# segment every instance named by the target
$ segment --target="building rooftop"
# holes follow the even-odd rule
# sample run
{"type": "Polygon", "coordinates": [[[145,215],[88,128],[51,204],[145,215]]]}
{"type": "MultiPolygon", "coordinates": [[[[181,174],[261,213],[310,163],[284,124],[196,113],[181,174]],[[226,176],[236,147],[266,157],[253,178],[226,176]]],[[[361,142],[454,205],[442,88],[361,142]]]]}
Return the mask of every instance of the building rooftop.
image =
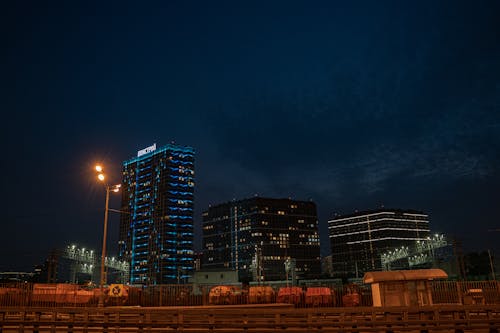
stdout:
{"type": "Polygon", "coordinates": [[[384,208],[380,208],[378,209],[371,210],[357,211],[353,213],[343,215],[337,214],[332,218],[328,220],[330,221],[339,219],[343,219],[352,217],[356,217],[375,214],[382,213],[398,213],[425,215],[425,216],[429,215],[423,212],[418,210],[406,209],[384,208]]]}
{"type": "Polygon", "coordinates": [[[440,279],[444,279],[448,277],[447,273],[440,269],[421,269],[419,270],[410,270],[388,271],[383,271],[369,272],[365,273],[363,280],[364,283],[374,283],[386,281],[406,281],[425,280],[440,279]]]}
{"type": "Polygon", "coordinates": [[[272,198],[268,197],[254,196],[255,197],[251,197],[242,199],[235,199],[221,203],[220,203],[213,205],[209,205],[209,207],[214,207],[232,204],[249,201],[247,202],[258,201],[290,201],[302,203],[314,204],[315,203],[311,200],[300,200],[289,198],[272,198]]]}

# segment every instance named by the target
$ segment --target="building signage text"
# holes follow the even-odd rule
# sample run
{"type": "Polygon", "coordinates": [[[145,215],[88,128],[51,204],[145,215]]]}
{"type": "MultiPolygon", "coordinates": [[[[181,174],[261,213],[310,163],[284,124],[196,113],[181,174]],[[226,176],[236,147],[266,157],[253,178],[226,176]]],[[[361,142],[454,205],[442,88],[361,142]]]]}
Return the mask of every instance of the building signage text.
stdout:
{"type": "Polygon", "coordinates": [[[150,146],[138,151],[137,156],[138,157],[139,157],[146,154],[156,150],[156,143],[151,146],[150,146]]]}

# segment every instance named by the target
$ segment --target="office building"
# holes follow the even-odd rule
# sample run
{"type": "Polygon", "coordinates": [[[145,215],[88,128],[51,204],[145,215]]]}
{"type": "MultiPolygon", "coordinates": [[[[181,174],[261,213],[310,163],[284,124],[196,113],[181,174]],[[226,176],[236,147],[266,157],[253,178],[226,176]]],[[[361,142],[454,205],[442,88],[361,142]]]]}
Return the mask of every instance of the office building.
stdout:
{"type": "Polygon", "coordinates": [[[363,277],[364,272],[382,270],[381,255],[394,249],[413,245],[417,241],[425,241],[430,235],[428,215],[418,211],[408,210],[380,209],[371,211],[359,212],[345,216],[337,216],[328,222],[329,234],[331,249],[333,275],[339,277],[363,277]]]}
{"type": "Polygon", "coordinates": [[[121,217],[119,241],[119,249],[120,259],[130,262],[130,284],[156,284],[185,283],[191,275],[193,268],[193,201],[194,179],[194,148],[170,144],[158,149],[155,144],[138,152],[137,156],[123,163],[122,200],[121,217]]]}
{"type": "Polygon", "coordinates": [[[320,247],[316,206],[312,201],[297,201],[289,199],[277,199],[254,197],[247,199],[229,202],[209,207],[203,214],[203,269],[233,269],[239,272],[240,281],[284,280],[293,276],[299,278],[316,278],[321,274],[320,247]]]}

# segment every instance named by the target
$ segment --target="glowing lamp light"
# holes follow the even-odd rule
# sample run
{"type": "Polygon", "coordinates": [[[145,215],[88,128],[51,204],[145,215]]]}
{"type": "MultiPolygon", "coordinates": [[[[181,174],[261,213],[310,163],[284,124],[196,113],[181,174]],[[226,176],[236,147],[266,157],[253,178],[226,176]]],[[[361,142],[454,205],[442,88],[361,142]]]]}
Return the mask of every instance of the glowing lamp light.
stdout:
{"type": "MultiPolygon", "coordinates": [[[[104,306],[104,285],[106,284],[105,267],[105,262],[109,259],[105,257],[106,251],[106,240],[107,234],[108,212],[110,210],[108,206],[109,196],[109,191],[118,192],[120,187],[119,185],[110,186],[109,184],[105,184],[106,192],[106,198],[104,222],[103,240],[101,260],[100,284],[100,294],[98,302],[98,306],[100,307],[104,306]]],[[[98,174],[97,177],[99,181],[104,182],[106,176],[102,173],[104,168],[100,165],[95,165],[95,170],[98,174]]],[[[116,211],[115,209],[110,211],[116,211]]],[[[92,252],[89,253],[92,255],[92,252]]]]}

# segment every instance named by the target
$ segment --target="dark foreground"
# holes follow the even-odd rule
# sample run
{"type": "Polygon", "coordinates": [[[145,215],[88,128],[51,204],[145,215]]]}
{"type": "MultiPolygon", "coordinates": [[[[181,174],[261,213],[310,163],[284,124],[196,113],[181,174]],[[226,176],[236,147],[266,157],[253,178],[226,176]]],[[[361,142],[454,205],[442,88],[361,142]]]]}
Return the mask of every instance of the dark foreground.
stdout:
{"type": "Polygon", "coordinates": [[[294,308],[289,305],[233,306],[214,306],[153,308],[131,307],[84,308],[22,308],[16,307],[0,308],[0,332],[161,332],[254,332],[258,333],[275,332],[321,332],[325,333],[334,332],[463,332],[469,331],[497,333],[500,328],[500,305],[447,305],[420,307],[388,307],[384,308],[366,307],[342,308],[294,308]]]}

